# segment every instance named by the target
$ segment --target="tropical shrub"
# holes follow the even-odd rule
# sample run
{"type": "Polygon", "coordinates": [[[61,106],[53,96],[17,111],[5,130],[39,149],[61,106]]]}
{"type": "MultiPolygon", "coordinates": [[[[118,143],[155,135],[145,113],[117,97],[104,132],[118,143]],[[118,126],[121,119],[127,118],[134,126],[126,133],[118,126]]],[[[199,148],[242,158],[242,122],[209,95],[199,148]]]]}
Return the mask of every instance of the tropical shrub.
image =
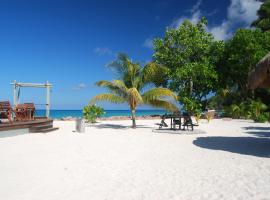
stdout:
{"type": "Polygon", "coordinates": [[[260,101],[252,101],[250,105],[251,115],[252,113],[252,119],[254,119],[254,120],[259,118],[259,117],[262,113],[263,112],[267,109],[267,106],[260,101]]]}
{"type": "Polygon", "coordinates": [[[208,123],[214,118],[214,112],[207,112],[205,115],[206,119],[208,123]]]}
{"type": "Polygon", "coordinates": [[[241,110],[240,106],[239,106],[235,104],[234,104],[230,106],[231,110],[232,117],[235,118],[239,119],[242,113],[241,110]]]}
{"type": "Polygon", "coordinates": [[[263,123],[267,122],[269,119],[269,113],[263,113],[259,115],[255,118],[254,117],[254,122],[263,123]]]}
{"type": "Polygon", "coordinates": [[[196,110],[194,114],[195,119],[197,123],[198,125],[201,118],[201,110],[196,110]]]}
{"type": "Polygon", "coordinates": [[[104,113],[105,115],[104,109],[102,107],[95,105],[88,105],[83,108],[83,116],[88,122],[95,123],[97,118],[103,115],[104,113]]]}

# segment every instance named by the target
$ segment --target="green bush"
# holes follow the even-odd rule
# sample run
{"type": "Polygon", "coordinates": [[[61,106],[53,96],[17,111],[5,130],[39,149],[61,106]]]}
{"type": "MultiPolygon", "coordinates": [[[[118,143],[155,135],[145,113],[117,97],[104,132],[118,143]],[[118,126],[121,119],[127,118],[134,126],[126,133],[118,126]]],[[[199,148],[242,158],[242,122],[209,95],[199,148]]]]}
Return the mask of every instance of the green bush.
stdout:
{"type": "Polygon", "coordinates": [[[240,119],[238,118],[247,119],[253,119],[254,121],[260,119],[258,118],[263,118],[265,117],[261,115],[266,115],[264,116],[268,115],[264,113],[267,108],[267,106],[260,101],[250,100],[249,100],[241,102],[238,106],[238,104],[233,104],[229,106],[224,108],[224,114],[226,117],[230,117],[240,119]]]}
{"type": "Polygon", "coordinates": [[[254,122],[260,123],[264,123],[268,121],[269,119],[269,113],[263,113],[259,115],[255,118],[254,117],[254,122]]]}
{"type": "Polygon", "coordinates": [[[95,105],[88,105],[83,108],[83,114],[84,120],[85,118],[88,122],[95,123],[97,118],[101,116],[105,113],[103,108],[95,105]]]}

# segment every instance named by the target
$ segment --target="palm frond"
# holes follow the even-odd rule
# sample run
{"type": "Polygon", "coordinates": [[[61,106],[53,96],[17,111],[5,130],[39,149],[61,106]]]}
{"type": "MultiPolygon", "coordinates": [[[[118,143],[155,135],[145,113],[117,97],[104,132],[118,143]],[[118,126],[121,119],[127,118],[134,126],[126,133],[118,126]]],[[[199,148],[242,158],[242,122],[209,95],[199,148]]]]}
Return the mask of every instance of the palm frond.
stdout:
{"type": "Polygon", "coordinates": [[[129,103],[131,107],[136,107],[138,105],[143,103],[143,101],[142,97],[139,92],[136,88],[130,88],[128,91],[128,99],[130,103],[129,103]]]}
{"type": "Polygon", "coordinates": [[[154,62],[149,62],[143,69],[143,79],[144,83],[153,83],[157,86],[165,85],[167,83],[168,79],[168,68],[162,66],[154,62]]]}
{"type": "Polygon", "coordinates": [[[144,101],[144,102],[148,102],[154,100],[160,100],[162,98],[171,98],[175,100],[179,99],[178,98],[177,95],[176,95],[170,90],[166,88],[155,88],[153,89],[152,89],[146,92],[142,95],[142,97],[144,101]]]}
{"type": "Polygon", "coordinates": [[[123,53],[119,53],[116,60],[115,60],[106,66],[111,69],[117,74],[118,78],[124,79],[122,78],[124,77],[126,73],[127,75],[128,67],[128,66],[130,62],[130,60],[127,55],[123,53]]]}
{"type": "Polygon", "coordinates": [[[128,89],[124,83],[120,80],[113,80],[113,82],[115,85],[119,85],[117,86],[122,89],[122,91],[127,93],[128,89]]]}
{"type": "Polygon", "coordinates": [[[106,94],[100,94],[92,98],[89,104],[93,104],[98,101],[108,101],[114,103],[122,103],[126,102],[125,99],[120,96],[113,94],[109,94],[110,93],[106,94]]]}
{"type": "Polygon", "coordinates": [[[115,80],[111,82],[110,81],[102,80],[97,82],[96,83],[97,87],[98,86],[107,88],[109,91],[115,94],[119,95],[123,97],[127,95],[127,91],[126,88],[123,83],[119,83],[122,81],[118,80],[115,80]]]}
{"type": "Polygon", "coordinates": [[[172,103],[169,102],[165,100],[153,100],[149,101],[146,103],[154,107],[161,108],[165,109],[166,110],[174,112],[179,110],[177,106],[172,103]]]}

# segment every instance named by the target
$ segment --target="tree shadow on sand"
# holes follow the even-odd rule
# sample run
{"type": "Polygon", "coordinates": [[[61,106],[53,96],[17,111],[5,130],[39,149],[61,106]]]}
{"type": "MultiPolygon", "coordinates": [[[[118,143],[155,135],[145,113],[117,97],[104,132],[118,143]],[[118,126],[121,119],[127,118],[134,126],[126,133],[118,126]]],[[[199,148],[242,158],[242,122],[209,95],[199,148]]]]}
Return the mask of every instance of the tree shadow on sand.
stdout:
{"type": "Polygon", "coordinates": [[[251,126],[247,127],[243,127],[244,130],[248,130],[245,132],[248,134],[254,135],[252,136],[263,137],[270,137],[270,127],[262,127],[251,126]]]}
{"type": "Polygon", "coordinates": [[[193,141],[193,144],[199,147],[214,150],[228,151],[228,152],[241,154],[246,155],[250,155],[259,157],[263,157],[270,158],[270,138],[250,137],[227,137],[217,136],[215,137],[200,137],[193,141]]]}
{"type": "MultiPolygon", "coordinates": [[[[128,126],[127,124],[127,126],[115,124],[111,124],[105,123],[107,124],[99,124],[92,126],[99,129],[105,129],[103,128],[107,129],[105,128],[114,129],[130,129],[131,127],[131,125],[128,126]]],[[[137,128],[149,128],[148,126],[138,125],[137,124],[137,128]]]]}

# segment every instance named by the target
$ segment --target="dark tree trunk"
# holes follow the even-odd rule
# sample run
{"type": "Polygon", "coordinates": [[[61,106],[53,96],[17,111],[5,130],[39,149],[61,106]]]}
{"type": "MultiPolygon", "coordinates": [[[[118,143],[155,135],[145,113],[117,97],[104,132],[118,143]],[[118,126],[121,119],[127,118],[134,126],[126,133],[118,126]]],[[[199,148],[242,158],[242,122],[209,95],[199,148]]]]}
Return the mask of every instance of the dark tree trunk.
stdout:
{"type": "Polygon", "coordinates": [[[136,128],[136,118],[135,113],[136,113],[135,109],[133,109],[131,110],[132,118],[132,128],[136,128]]]}

